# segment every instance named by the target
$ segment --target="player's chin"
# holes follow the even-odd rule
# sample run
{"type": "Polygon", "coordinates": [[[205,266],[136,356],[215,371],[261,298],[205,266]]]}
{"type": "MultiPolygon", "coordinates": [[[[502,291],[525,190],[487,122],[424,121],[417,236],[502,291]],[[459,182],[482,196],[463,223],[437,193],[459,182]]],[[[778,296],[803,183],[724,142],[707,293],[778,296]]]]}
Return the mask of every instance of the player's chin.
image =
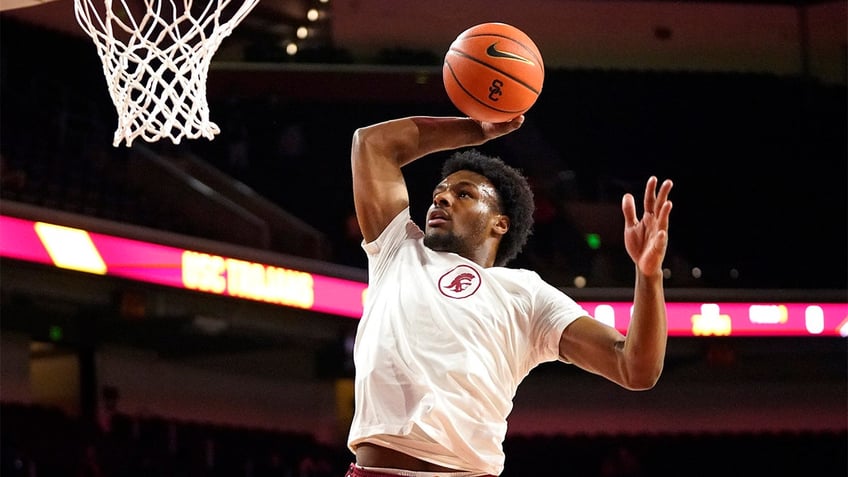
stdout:
{"type": "Polygon", "coordinates": [[[433,250],[442,251],[447,251],[452,250],[455,241],[454,240],[452,235],[447,231],[438,227],[427,227],[425,230],[424,240],[423,238],[424,245],[433,250]]]}
{"type": "Polygon", "coordinates": [[[425,236],[438,235],[442,235],[446,233],[444,229],[441,224],[430,224],[428,223],[425,227],[424,232],[425,236]]]}

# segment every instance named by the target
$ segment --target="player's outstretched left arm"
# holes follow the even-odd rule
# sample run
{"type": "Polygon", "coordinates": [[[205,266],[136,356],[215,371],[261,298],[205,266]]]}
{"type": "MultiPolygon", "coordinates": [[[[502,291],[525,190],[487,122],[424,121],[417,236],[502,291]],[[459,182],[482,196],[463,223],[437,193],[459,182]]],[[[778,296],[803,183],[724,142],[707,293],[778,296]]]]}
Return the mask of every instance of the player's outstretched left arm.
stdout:
{"type": "Polygon", "coordinates": [[[628,389],[641,390],[652,388],[660,377],[664,363],[667,339],[667,320],[663,284],[662,264],[664,260],[668,242],[669,218],[672,206],[669,196],[673,183],[666,179],[657,191],[658,179],[652,176],[648,179],[645,190],[643,215],[640,220],[637,215],[634,196],[626,193],[621,201],[625,224],[624,232],[625,246],[628,254],[634,262],[636,271],[633,308],[630,325],[626,337],[614,329],[588,317],[580,318],[565,329],[560,341],[560,353],[563,358],[587,370],[605,377],[628,389]]]}

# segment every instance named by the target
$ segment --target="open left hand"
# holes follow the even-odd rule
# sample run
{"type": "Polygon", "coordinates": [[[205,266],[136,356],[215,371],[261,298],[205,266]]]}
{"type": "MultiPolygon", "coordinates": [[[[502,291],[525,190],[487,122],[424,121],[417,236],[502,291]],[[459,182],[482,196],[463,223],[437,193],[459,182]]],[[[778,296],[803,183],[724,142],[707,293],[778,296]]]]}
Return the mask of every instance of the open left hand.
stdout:
{"type": "Polygon", "coordinates": [[[622,200],[622,210],[625,222],[624,233],[625,247],[629,255],[636,265],[639,272],[645,275],[661,274],[668,241],[669,218],[673,203],[667,199],[674,183],[669,178],[664,181],[657,192],[656,188],[659,179],[652,175],[647,182],[644,197],[644,212],[641,220],[638,219],[633,195],[629,193],[625,194],[622,200]]]}

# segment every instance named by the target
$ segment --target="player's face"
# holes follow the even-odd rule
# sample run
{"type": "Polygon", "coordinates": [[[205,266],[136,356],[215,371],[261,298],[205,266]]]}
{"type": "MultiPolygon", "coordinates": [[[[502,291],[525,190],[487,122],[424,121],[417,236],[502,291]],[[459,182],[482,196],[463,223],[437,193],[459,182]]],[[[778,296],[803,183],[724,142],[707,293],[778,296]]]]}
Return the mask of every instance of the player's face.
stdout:
{"type": "Polygon", "coordinates": [[[433,201],[428,210],[425,231],[424,244],[433,250],[454,252],[466,257],[489,237],[493,226],[500,214],[497,193],[493,185],[482,175],[474,172],[462,170],[450,175],[437,185],[433,192],[433,201]]]}

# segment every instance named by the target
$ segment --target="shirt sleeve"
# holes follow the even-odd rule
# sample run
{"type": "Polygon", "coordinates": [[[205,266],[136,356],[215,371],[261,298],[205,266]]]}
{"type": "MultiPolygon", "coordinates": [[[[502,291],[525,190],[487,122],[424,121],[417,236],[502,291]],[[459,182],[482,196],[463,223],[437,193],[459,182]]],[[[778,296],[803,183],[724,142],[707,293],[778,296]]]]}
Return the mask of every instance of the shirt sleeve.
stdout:
{"type": "Polygon", "coordinates": [[[558,360],[567,362],[560,357],[559,348],[560,339],[564,330],[577,319],[584,316],[590,317],[590,313],[564,292],[538,278],[541,283],[535,296],[534,308],[536,316],[534,321],[541,348],[540,351],[543,361],[553,361],[558,360]]]}
{"type": "Polygon", "coordinates": [[[401,241],[410,237],[409,232],[415,233],[416,230],[421,233],[419,228],[411,221],[410,211],[408,207],[398,213],[380,234],[376,239],[371,242],[363,242],[362,247],[366,254],[370,257],[380,254],[382,250],[394,248],[401,241]]]}
{"type": "Polygon", "coordinates": [[[393,259],[399,249],[406,240],[419,238],[423,237],[423,231],[411,220],[410,211],[408,207],[398,213],[374,241],[361,244],[368,260],[369,282],[373,284],[379,281],[385,271],[393,265],[393,259]]]}

